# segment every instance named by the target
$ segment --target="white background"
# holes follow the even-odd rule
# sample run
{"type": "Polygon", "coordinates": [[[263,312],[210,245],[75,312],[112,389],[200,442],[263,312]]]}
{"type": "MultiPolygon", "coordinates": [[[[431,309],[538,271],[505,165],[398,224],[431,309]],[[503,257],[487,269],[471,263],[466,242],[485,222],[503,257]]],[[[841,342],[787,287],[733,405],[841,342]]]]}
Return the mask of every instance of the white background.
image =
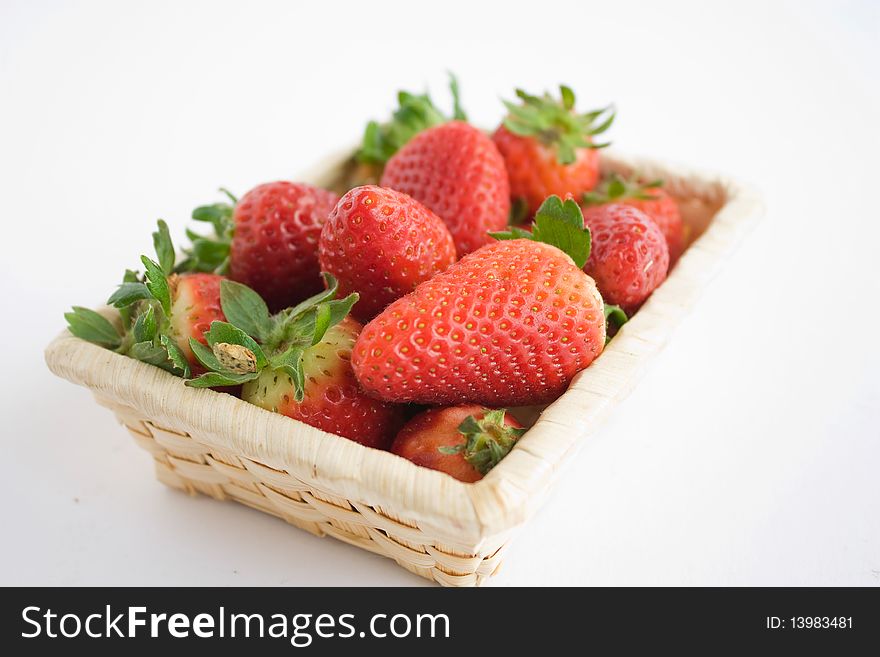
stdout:
{"type": "Polygon", "coordinates": [[[633,394],[579,454],[545,506],[513,543],[496,584],[647,584],[880,585],[880,314],[880,192],[878,188],[880,27],[877,3],[557,3],[389,3],[3,2],[0,12],[0,157],[2,280],[2,563],[2,584],[421,584],[393,563],[328,539],[319,539],[245,508],[172,492],[153,481],[150,459],[83,390],[48,374],[40,351],[62,327],[68,305],[99,303],[149,244],[155,218],[165,217],[180,237],[192,206],[215,199],[219,184],[242,193],[257,183],[291,176],[358,137],[365,120],[387,116],[398,88],[431,88],[438,102],[446,102],[445,70],[456,70],[473,120],[491,126],[516,85],[535,91],[565,81],[577,90],[582,109],[615,101],[620,117],[611,134],[618,150],[729,172],[763,190],[768,214],[712,284],[633,394]]]}

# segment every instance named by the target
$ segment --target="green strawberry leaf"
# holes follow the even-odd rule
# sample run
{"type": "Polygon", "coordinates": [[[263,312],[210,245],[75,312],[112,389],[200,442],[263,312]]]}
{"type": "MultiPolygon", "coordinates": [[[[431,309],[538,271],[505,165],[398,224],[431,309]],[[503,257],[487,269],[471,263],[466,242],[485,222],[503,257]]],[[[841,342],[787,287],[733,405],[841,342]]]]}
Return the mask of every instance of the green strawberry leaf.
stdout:
{"type": "Polygon", "coordinates": [[[175,373],[179,372],[183,378],[190,378],[191,374],[190,364],[185,355],[174,339],[163,333],[160,337],[160,343],[166,350],[169,358],[175,369],[175,373]]]}
{"type": "Polygon", "coordinates": [[[273,364],[274,369],[283,371],[291,378],[294,388],[294,398],[296,402],[300,402],[304,399],[305,376],[303,368],[303,357],[305,349],[301,346],[293,346],[286,351],[275,358],[273,364]]]}
{"type": "Polygon", "coordinates": [[[355,303],[359,300],[359,293],[352,293],[340,300],[333,300],[321,305],[326,305],[329,309],[329,320],[326,325],[322,327],[317,325],[314,333],[312,343],[316,344],[322,340],[327,330],[332,327],[340,323],[350,312],[355,303]]]}
{"type": "Polygon", "coordinates": [[[573,91],[570,87],[564,85],[560,85],[560,93],[562,101],[563,106],[565,109],[570,111],[574,109],[575,103],[575,95],[573,91]]]}
{"type": "Polygon", "coordinates": [[[331,323],[331,308],[330,304],[334,302],[320,304],[317,308],[314,315],[314,323],[315,325],[311,344],[314,345],[319,343],[325,334],[331,323]]]}
{"type": "Polygon", "coordinates": [[[557,196],[552,196],[547,198],[537,211],[534,222],[533,239],[555,246],[568,254],[579,268],[584,267],[590,255],[591,239],[589,228],[584,226],[583,215],[579,206],[574,200],[568,199],[564,202],[557,196]]]}
{"type": "Polygon", "coordinates": [[[167,350],[151,341],[141,341],[132,345],[128,353],[132,357],[140,361],[160,367],[164,369],[173,369],[173,365],[169,359],[167,350]]]}
{"type": "Polygon", "coordinates": [[[72,310],[64,315],[67,322],[69,331],[75,336],[81,339],[112,349],[118,348],[122,343],[122,338],[111,322],[97,312],[81,306],[74,306],[72,310]]]}
{"type": "Polygon", "coordinates": [[[612,173],[610,177],[595,189],[582,195],[582,203],[586,206],[600,205],[632,199],[641,200],[652,200],[657,198],[656,191],[664,185],[663,179],[656,179],[643,184],[639,182],[636,176],[625,178],[617,173],[612,173]]]}
{"type": "Polygon", "coordinates": [[[146,285],[140,282],[131,282],[127,281],[122,283],[107,301],[107,305],[112,305],[118,308],[125,308],[141,300],[153,298],[152,295],[146,285]]]}
{"type": "Polygon", "coordinates": [[[187,236],[191,243],[191,247],[183,249],[186,257],[177,267],[177,271],[189,271],[210,272],[226,275],[228,271],[231,242],[234,232],[234,209],[238,199],[224,188],[219,189],[229,198],[232,203],[217,203],[198,207],[191,213],[194,220],[212,224],[214,235],[209,237],[187,229],[187,236]]]}
{"type": "Polygon", "coordinates": [[[508,231],[493,232],[489,232],[490,236],[498,240],[528,239],[532,239],[532,233],[529,231],[515,226],[511,226],[508,231]]]}
{"type": "Polygon", "coordinates": [[[189,379],[185,381],[185,385],[197,388],[208,388],[232,386],[238,385],[254,379],[258,377],[260,373],[226,373],[209,371],[194,379],[189,379]]]}
{"type": "Polygon", "coordinates": [[[604,303],[604,314],[606,322],[606,345],[617,332],[628,320],[626,313],[618,306],[604,303]]]}
{"type": "MultiPolygon", "coordinates": [[[[131,306],[118,307],[119,311],[120,319],[126,333],[131,328],[132,322],[131,312],[132,310],[131,306]]],[[[122,285],[140,283],[139,274],[127,268],[124,274],[122,285]]],[[[149,298],[149,293],[145,286],[142,288],[149,298]]],[[[111,304],[112,302],[108,300],[107,304],[111,304]]]]}
{"type": "Polygon", "coordinates": [[[232,220],[234,209],[232,205],[225,203],[216,203],[211,205],[200,206],[194,209],[191,216],[193,220],[209,223],[213,226],[216,236],[220,237],[224,234],[229,225],[232,220]]]}
{"type": "Polygon", "coordinates": [[[607,189],[607,193],[610,199],[617,199],[623,196],[626,192],[626,186],[622,180],[618,177],[614,177],[608,185],[607,189]]]}
{"type": "Polygon", "coordinates": [[[484,412],[482,419],[477,419],[474,415],[469,416],[459,425],[458,430],[466,439],[464,444],[455,446],[442,446],[437,449],[444,454],[462,453],[466,461],[481,473],[485,475],[507,455],[526,430],[505,424],[506,409],[498,409],[484,412]]]}
{"type": "Polygon", "coordinates": [[[549,244],[555,246],[567,254],[579,268],[583,268],[589,258],[591,242],[589,228],[585,227],[581,209],[574,200],[568,199],[563,202],[559,197],[554,195],[547,198],[542,204],[535,215],[532,232],[513,226],[507,231],[488,233],[497,240],[528,239],[549,244]]]}
{"type": "Polygon", "coordinates": [[[508,221],[508,226],[522,226],[529,218],[529,208],[528,203],[524,197],[518,197],[512,200],[508,221]]]}
{"type": "Polygon", "coordinates": [[[520,136],[534,138],[546,146],[555,149],[558,162],[567,165],[575,162],[578,148],[603,148],[609,144],[595,144],[591,138],[606,131],[611,125],[615,116],[613,108],[609,107],[580,114],[575,113],[575,94],[568,86],[560,85],[560,99],[556,99],[546,93],[540,97],[529,94],[520,89],[515,90],[521,104],[503,101],[508,113],[502,124],[511,132],[520,136]],[[607,113],[607,117],[597,124],[602,115],[607,113]]]}
{"type": "MultiPolygon", "coordinates": [[[[381,124],[370,120],[365,129],[361,145],[355,157],[362,163],[382,166],[404,145],[417,134],[428,128],[447,122],[449,118],[437,108],[428,94],[416,94],[402,91],[398,93],[398,106],[389,122],[381,124]]],[[[458,83],[454,75],[450,75],[450,89],[453,99],[453,110],[452,119],[467,120],[466,115],[461,106],[458,83]]]]}
{"type": "Polygon", "coordinates": [[[207,369],[211,371],[219,371],[223,369],[222,365],[216,357],[211,349],[194,338],[189,338],[189,344],[192,351],[197,360],[207,369]]]}
{"type": "Polygon", "coordinates": [[[141,260],[146,269],[145,280],[145,284],[153,298],[159,301],[166,316],[170,316],[171,304],[171,297],[170,288],[165,274],[161,267],[155,262],[146,256],[142,256],[141,260]]]}
{"type": "Polygon", "coordinates": [[[153,305],[148,305],[146,310],[138,315],[133,328],[133,337],[136,342],[152,342],[156,336],[158,327],[153,305]]]}
{"type": "Polygon", "coordinates": [[[297,314],[308,308],[317,304],[334,298],[338,289],[338,281],[333,275],[327,272],[322,272],[325,284],[325,289],[293,307],[291,314],[297,314]]]}
{"type": "Polygon", "coordinates": [[[158,227],[157,231],[152,234],[155,251],[157,255],[159,266],[166,276],[172,273],[174,269],[175,259],[175,254],[167,223],[160,218],[157,223],[158,227]]]}
{"type": "Polygon", "coordinates": [[[220,287],[221,301],[221,306],[227,321],[241,329],[258,341],[264,341],[272,329],[272,322],[267,305],[257,292],[242,284],[229,280],[223,280],[220,287]]]}
{"type": "Polygon", "coordinates": [[[448,73],[450,80],[449,85],[453,100],[453,113],[452,120],[468,121],[468,118],[460,102],[460,95],[459,84],[456,76],[451,72],[448,73]]]}

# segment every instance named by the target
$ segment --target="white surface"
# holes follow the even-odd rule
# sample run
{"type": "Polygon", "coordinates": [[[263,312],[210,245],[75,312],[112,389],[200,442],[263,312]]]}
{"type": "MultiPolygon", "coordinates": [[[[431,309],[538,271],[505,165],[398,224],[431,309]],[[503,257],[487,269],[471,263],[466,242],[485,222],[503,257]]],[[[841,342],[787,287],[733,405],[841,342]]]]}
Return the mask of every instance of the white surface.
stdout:
{"type": "Polygon", "coordinates": [[[2,431],[2,584],[421,584],[393,563],[328,539],[319,539],[243,507],[172,493],[153,480],[150,459],[83,390],[48,374],[40,350],[60,329],[68,305],[101,302],[125,268],[150,249],[149,232],[160,215],[181,235],[191,207],[214,198],[219,184],[241,192],[258,183],[291,175],[356,137],[367,119],[387,115],[397,89],[430,86],[443,103],[446,68],[460,73],[465,103],[478,123],[493,124],[515,85],[535,90],[566,81],[578,91],[582,107],[616,101],[620,117],[611,134],[619,150],[728,171],[764,190],[768,216],[727,265],[633,394],[582,450],[547,504],[515,540],[495,584],[880,584],[880,380],[877,186],[880,32],[877,3],[740,3],[710,8],[704,3],[524,3],[522,7],[446,2],[436,12],[372,0],[331,9],[331,3],[3,3],[0,13],[0,184],[3,204],[2,431]]]}

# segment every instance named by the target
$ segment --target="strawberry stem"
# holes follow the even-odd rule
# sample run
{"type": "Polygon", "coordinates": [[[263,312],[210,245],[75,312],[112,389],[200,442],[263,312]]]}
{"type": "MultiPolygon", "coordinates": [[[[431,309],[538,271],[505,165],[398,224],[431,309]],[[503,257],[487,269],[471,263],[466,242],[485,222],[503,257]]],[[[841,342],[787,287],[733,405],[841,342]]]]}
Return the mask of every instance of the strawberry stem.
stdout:
{"type": "Polygon", "coordinates": [[[506,409],[485,411],[482,418],[478,420],[474,415],[469,416],[459,425],[458,430],[466,439],[465,443],[451,447],[439,447],[440,452],[447,454],[461,453],[466,461],[481,473],[485,475],[501,461],[511,450],[520,437],[525,433],[526,429],[513,427],[505,423],[506,409]]]}

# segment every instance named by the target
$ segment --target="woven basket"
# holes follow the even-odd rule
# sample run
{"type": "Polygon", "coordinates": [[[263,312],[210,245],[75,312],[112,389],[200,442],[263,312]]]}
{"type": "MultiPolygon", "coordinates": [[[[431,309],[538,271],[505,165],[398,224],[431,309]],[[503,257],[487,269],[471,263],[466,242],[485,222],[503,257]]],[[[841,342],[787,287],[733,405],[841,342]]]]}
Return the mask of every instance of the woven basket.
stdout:
{"type": "MultiPolygon", "coordinates": [[[[212,390],[184,387],[182,380],[151,366],[91,344],[64,332],[47,347],[46,360],[53,373],[91,389],[98,403],[112,410],[137,443],[152,455],[158,479],[171,487],[224,500],[234,500],[276,516],[317,535],[327,535],[391,558],[412,572],[447,586],[480,585],[496,572],[511,536],[538,508],[570,454],[636,382],[646,363],[661,347],[718,266],[762,209],[757,198],[740,185],[651,163],[604,156],[604,167],[623,173],[635,170],[650,178],[664,178],[668,190],[679,200],[692,242],[667,279],[587,370],[578,375],[565,394],[539,414],[532,427],[508,456],[479,483],[466,484],[383,451],[371,449],[212,390]]],[[[353,165],[349,154],[332,159],[303,179],[328,187],[343,187],[353,165]]]]}

